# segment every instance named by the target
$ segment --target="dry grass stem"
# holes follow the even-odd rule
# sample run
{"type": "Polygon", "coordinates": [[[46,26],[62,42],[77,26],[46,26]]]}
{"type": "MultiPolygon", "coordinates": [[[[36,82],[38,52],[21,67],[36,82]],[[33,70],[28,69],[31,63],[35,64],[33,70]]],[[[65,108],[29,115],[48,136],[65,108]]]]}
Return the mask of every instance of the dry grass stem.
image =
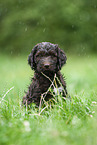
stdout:
{"type": "Polygon", "coordinates": [[[14,88],[14,86],[8,90],[4,95],[1,100],[0,103],[4,100],[5,96],[14,88]]]}

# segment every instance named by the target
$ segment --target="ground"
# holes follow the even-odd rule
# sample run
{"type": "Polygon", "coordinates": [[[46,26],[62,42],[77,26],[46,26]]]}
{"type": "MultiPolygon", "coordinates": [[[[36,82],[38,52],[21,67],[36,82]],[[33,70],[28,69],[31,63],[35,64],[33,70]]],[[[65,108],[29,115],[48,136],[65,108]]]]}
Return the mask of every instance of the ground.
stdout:
{"type": "Polygon", "coordinates": [[[97,145],[97,140],[96,136],[97,134],[97,102],[97,56],[93,55],[79,56],[74,56],[67,54],[67,58],[68,58],[66,66],[63,67],[61,72],[66,76],[67,88],[69,93],[71,97],[71,101],[68,100],[64,103],[62,100],[55,104],[54,108],[49,108],[37,110],[34,107],[30,110],[24,109],[21,105],[22,96],[24,95],[24,90],[27,91],[27,84],[30,85],[30,78],[34,75],[27,63],[27,56],[20,56],[14,57],[1,54],[0,57],[0,144],[9,145],[27,145],[25,144],[33,145],[31,144],[38,145],[66,145],[97,145]]]}

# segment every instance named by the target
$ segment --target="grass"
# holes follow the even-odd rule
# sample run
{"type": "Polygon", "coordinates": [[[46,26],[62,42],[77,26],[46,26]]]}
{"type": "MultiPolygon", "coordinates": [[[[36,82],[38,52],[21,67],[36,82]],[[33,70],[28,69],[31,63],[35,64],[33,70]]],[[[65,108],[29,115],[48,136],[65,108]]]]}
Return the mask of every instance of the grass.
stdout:
{"type": "Polygon", "coordinates": [[[21,105],[22,96],[24,95],[24,90],[27,90],[27,87],[30,83],[30,77],[34,75],[30,68],[27,64],[27,59],[25,56],[9,57],[6,55],[0,55],[0,144],[3,145],[27,145],[25,144],[34,145],[65,145],[97,145],[97,139],[96,137],[97,133],[97,99],[97,56],[94,55],[90,56],[91,55],[80,57],[82,56],[76,56],[68,55],[68,60],[66,66],[62,68],[62,73],[66,76],[66,80],[69,93],[71,97],[71,102],[67,99],[65,102],[61,100],[57,103],[51,108],[41,109],[39,115],[39,110],[34,108],[34,107],[30,110],[25,109],[21,105]]]}

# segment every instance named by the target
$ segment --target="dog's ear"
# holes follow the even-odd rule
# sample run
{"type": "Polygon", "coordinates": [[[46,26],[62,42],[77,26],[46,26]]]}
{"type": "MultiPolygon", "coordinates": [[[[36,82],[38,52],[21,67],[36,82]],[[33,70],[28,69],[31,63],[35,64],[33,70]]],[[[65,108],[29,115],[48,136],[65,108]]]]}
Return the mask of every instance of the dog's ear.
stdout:
{"type": "Polygon", "coordinates": [[[30,68],[35,69],[36,65],[34,58],[35,53],[36,55],[37,49],[37,44],[32,50],[29,56],[28,57],[28,64],[32,67],[30,68]]]}
{"type": "Polygon", "coordinates": [[[58,46],[57,44],[56,46],[57,50],[58,62],[58,69],[59,71],[66,62],[67,58],[63,50],[61,50],[58,46]]]}

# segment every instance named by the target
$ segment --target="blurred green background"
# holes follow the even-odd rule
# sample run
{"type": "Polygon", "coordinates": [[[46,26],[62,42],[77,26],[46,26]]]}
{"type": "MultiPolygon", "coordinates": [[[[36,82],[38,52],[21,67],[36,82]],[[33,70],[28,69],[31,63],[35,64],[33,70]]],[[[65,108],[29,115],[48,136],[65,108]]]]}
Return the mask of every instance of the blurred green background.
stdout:
{"type": "Polygon", "coordinates": [[[59,145],[97,145],[97,54],[97,9],[97,0],[0,0],[0,145],[59,145]],[[31,108],[31,113],[21,106],[22,98],[27,90],[34,72],[30,68],[27,63],[27,58],[33,47],[38,43],[42,42],[47,41],[58,44],[60,48],[64,49],[68,60],[67,65],[62,68],[62,74],[66,77],[67,88],[68,92],[71,97],[70,104],[67,100],[66,106],[62,105],[60,108],[60,101],[56,107],[56,109],[44,110],[41,115],[36,114],[36,112],[31,108]],[[25,121],[27,121],[30,130],[26,131],[25,121]]]}
{"type": "Polygon", "coordinates": [[[96,42],[97,34],[97,1],[95,0],[68,0],[70,1],[64,0],[11,0],[0,0],[0,52],[4,53],[15,54],[29,54],[29,53],[33,47],[35,45],[40,42],[45,41],[49,41],[53,43],[56,43],[67,52],[84,54],[89,53],[97,53],[97,40],[96,42]]]}

